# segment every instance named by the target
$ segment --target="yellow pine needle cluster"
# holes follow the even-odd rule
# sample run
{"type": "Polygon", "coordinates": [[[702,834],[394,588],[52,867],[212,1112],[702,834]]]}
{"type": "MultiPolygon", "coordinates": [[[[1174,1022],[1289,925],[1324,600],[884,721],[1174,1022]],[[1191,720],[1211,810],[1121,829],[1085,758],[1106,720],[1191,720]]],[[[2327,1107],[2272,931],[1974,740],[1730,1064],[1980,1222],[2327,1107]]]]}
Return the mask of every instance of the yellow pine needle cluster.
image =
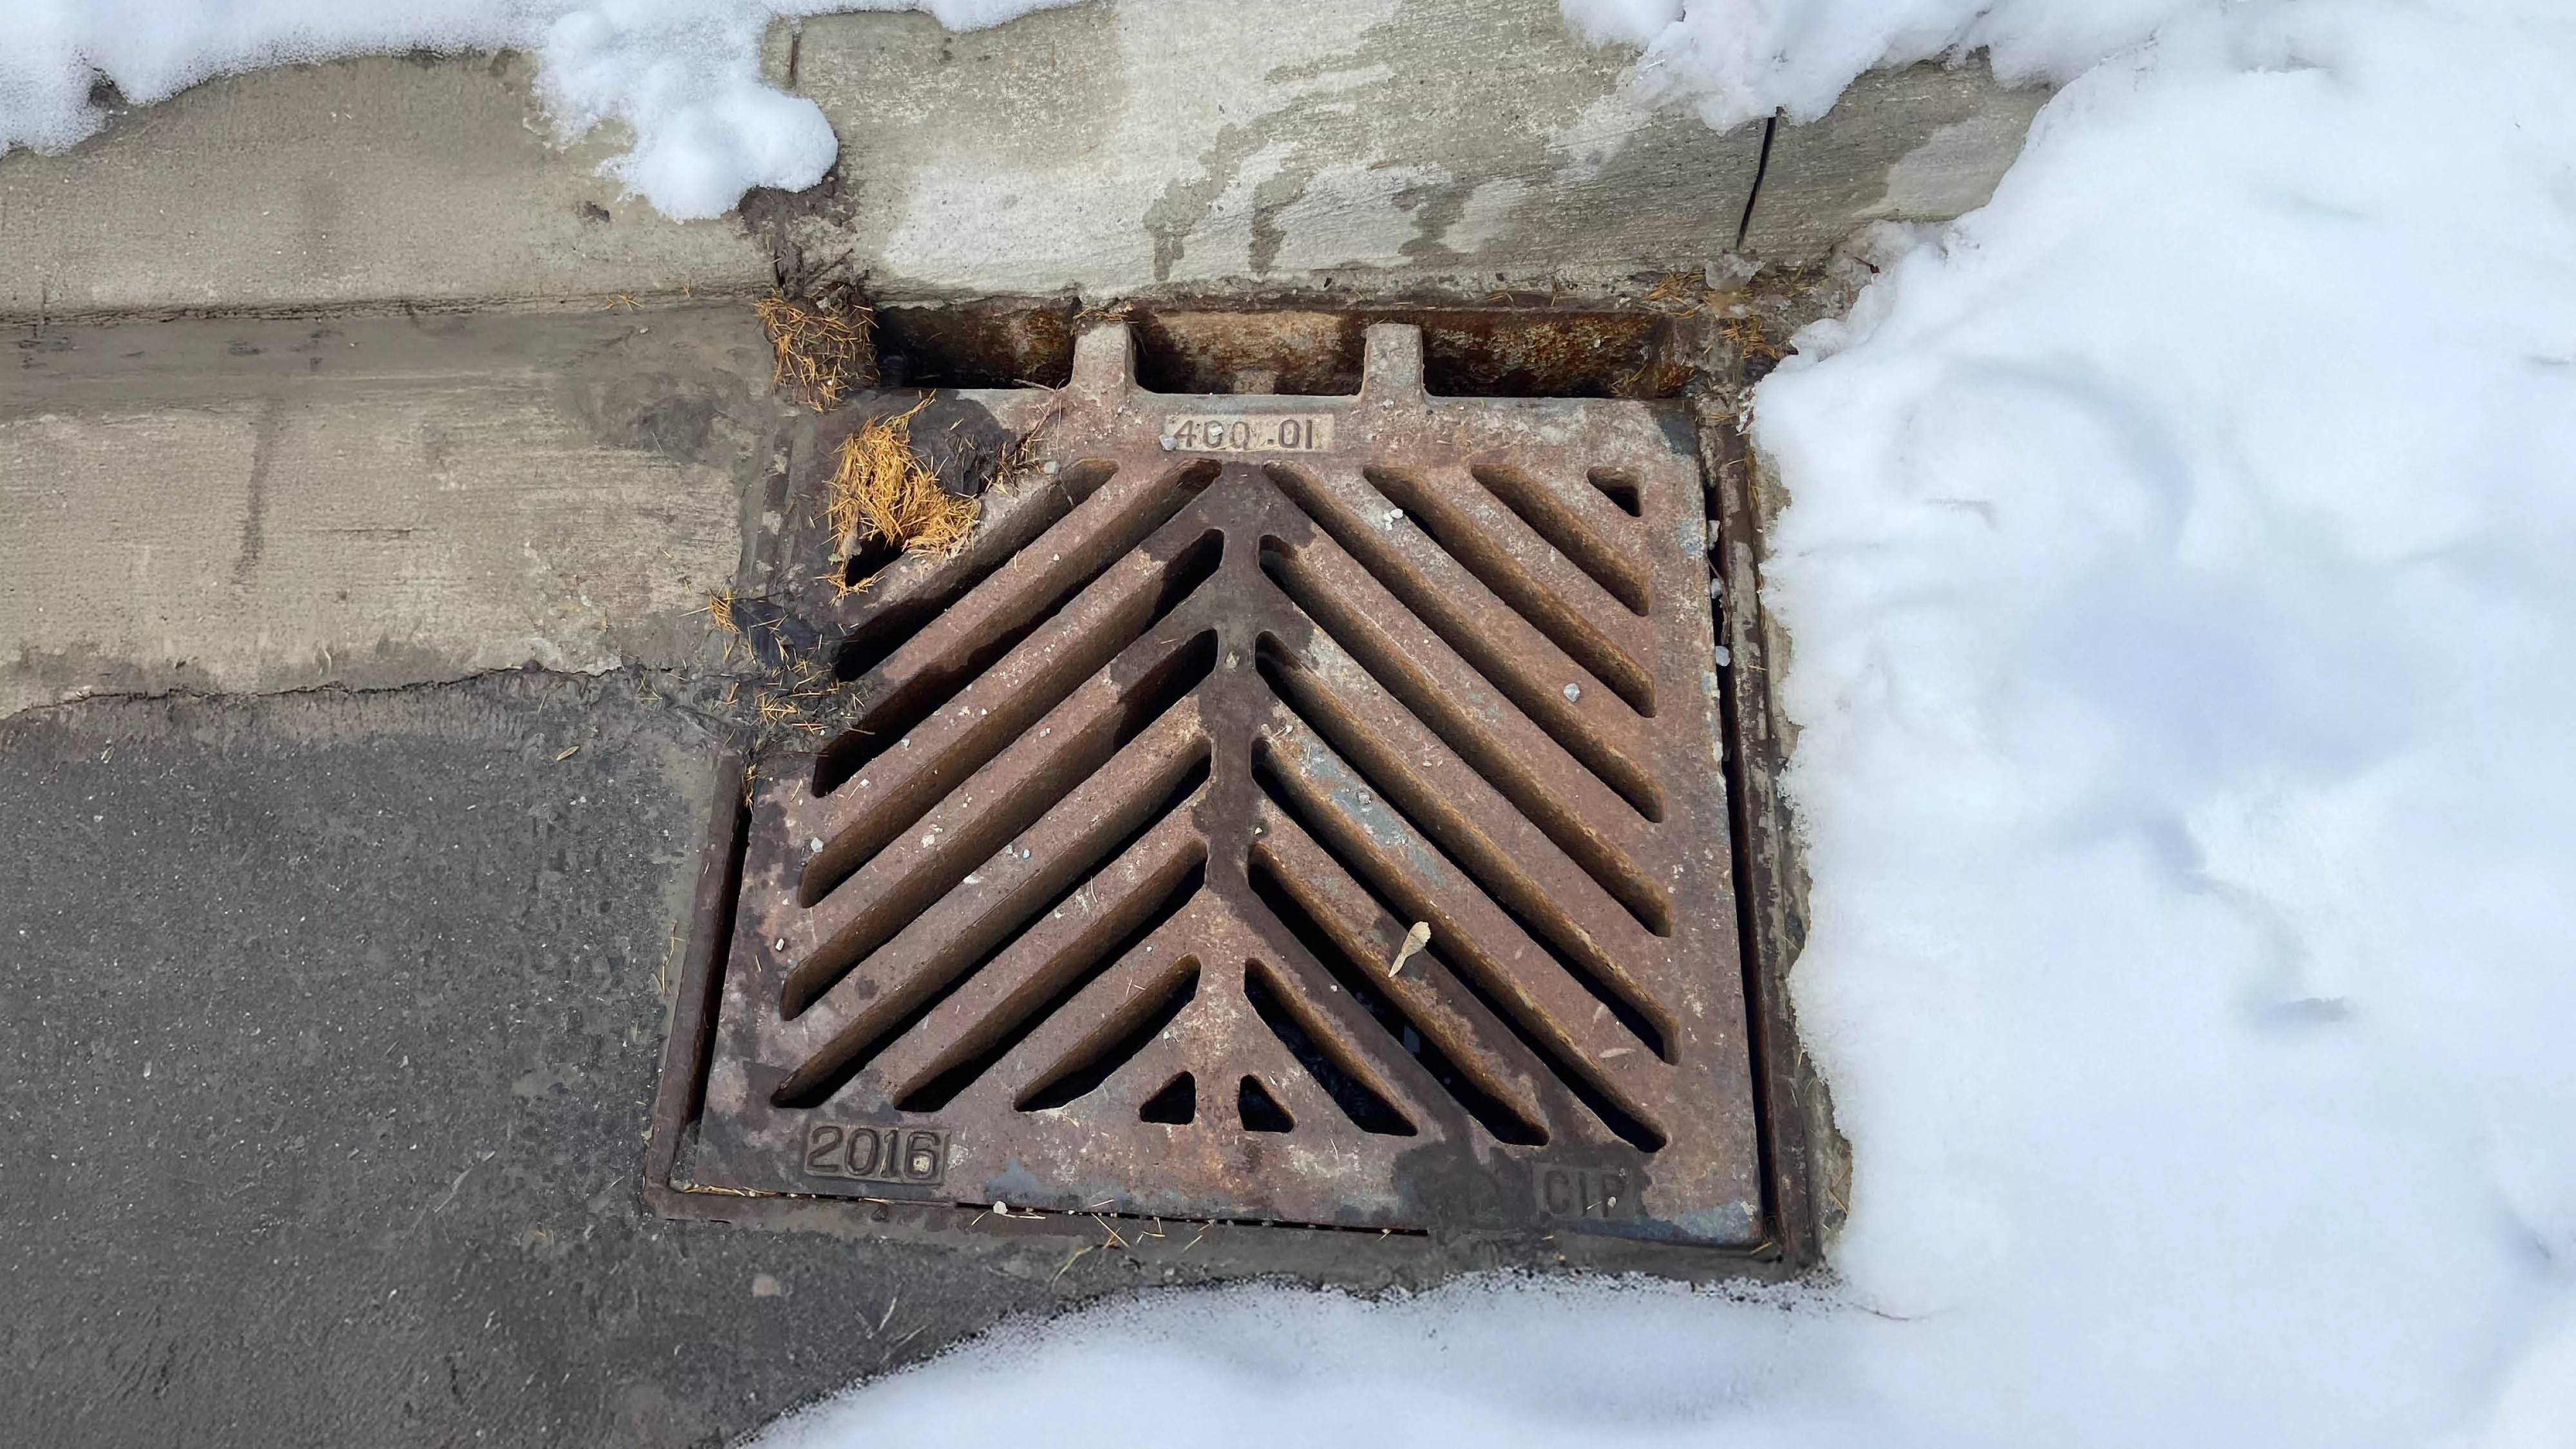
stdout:
{"type": "Polygon", "coordinates": [[[837,469],[827,488],[827,522],[846,549],[873,538],[882,538],[911,552],[952,553],[971,533],[980,511],[980,502],[947,492],[910,446],[908,426],[928,400],[908,412],[867,422],[841,444],[837,469]]]}
{"type": "Polygon", "coordinates": [[[1741,356],[1749,360],[1777,361],[1785,356],[1785,349],[1773,341],[1758,318],[1744,316],[1725,320],[1719,328],[1720,336],[1736,346],[1741,356]]]}
{"type": "Polygon", "coordinates": [[[757,301],[755,310],[771,341],[775,355],[774,385],[783,387],[797,403],[824,412],[837,405],[850,390],[875,386],[878,379],[872,336],[874,313],[864,304],[845,299],[837,305],[802,302],[779,294],[757,301]]]}

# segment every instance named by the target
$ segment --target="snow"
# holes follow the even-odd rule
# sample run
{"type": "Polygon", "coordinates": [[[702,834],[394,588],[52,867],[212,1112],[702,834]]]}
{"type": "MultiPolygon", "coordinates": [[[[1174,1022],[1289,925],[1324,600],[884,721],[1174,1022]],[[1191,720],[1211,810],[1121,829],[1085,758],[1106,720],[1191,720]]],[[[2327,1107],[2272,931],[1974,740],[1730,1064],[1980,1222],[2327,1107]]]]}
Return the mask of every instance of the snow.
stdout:
{"type": "Polygon", "coordinates": [[[628,189],[681,220],[718,216],[756,185],[800,190],[820,180],[836,156],[836,137],[815,103],[766,86],[759,78],[760,39],[772,19],[838,10],[924,10],[952,29],[978,28],[1065,0],[538,0],[0,0],[0,153],[18,145],[59,152],[98,130],[105,114],[88,99],[102,77],[134,104],[154,103],[213,76],[274,64],[378,53],[520,49],[538,57],[540,100],[564,139],[614,121],[631,133],[632,147],[608,168],[628,189]]]}
{"type": "Polygon", "coordinates": [[[1807,1444],[2560,1446],[2576,1442],[2576,795],[2576,485],[2576,16],[2561,4],[2478,0],[2051,6],[1823,1],[1813,5],[1582,5],[1591,32],[1652,41],[1641,83],[1726,116],[1814,110],[1864,66],[1976,42],[2070,76],[1990,205],[1949,228],[1878,235],[1878,280],[1757,391],[1755,437],[1792,501],[1776,527],[1769,599],[1794,639],[1785,704],[1800,727],[1790,776],[1814,882],[1811,936],[1792,991],[1855,1153],[1853,1213],[1820,1286],[1697,1294],[1665,1286],[1480,1281],[1377,1303],[1270,1288],[1150,1297],[1011,1331],[778,1425],[771,1446],[965,1441],[1159,1445],[1807,1444]]]}
{"type": "Polygon", "coordinates": [[[1687,0],[1558,0],[1570,27],[1593,43],[1643,48],[1636,75],[1638,89],[1649,98],[1691,101],[1702,118],[1721,131],[1781,111],[1794,122],[1823,116],[1850,81],[1870,68],[1984,50],[2003,80],[2070,80],[2117,50],[2143,43],[2170,20],[2227,10],[2235,0],[1687,0]]]}

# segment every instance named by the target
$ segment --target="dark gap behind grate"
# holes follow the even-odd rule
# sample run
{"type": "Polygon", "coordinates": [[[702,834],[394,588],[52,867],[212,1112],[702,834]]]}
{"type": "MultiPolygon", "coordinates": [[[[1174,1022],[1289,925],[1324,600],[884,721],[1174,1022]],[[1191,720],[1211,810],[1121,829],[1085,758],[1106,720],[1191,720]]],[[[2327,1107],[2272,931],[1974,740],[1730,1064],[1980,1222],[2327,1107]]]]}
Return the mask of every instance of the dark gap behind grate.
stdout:
{"type": "Polygon", "coordinates": [[[1632,517],[1642,517],[1642,499],[1639,485],[1636,481],[1615,470],[1595,467],[1588,472],[1589,481],[1608,499],[1632,517]]]}
{"type": "MultiPolygon", "coordinates": [[[[886,895],[792,969],[783,987],[782,1017],[793,1020],[838,980],[899,933],[920,912],[945,897],[1007,841],[1024,833],[1092,773],[1167,713],[1213,672],[1217,650],[1216,632],[1205,629],[1173,650],[1123,697],[1117,719],[1087,764],[1069,772],[1052,793],[1032,787],[1004,800],[991,802],[952,841],[949,863],[886,895]]],[[[929,963],[912,978],[915,982],[938,974],[937,963],[929,963]]],[[[1196,751],[1199,761],[1187,769],[1204,770],[1206,750],[1203,742],[1196,751]]]]}
{"type": "Polygon", "coordinates": [[[1245,962],[1244,994],[1256,1013],[1357,1128],[1376,1135],[1417,1136],[1417,1128],[1327,1051],[1295,1016],[1264,963],[1245,962]]]}
{"type": "Polygon", "coordinates": [[[1095,1035],[1014,1104],[1022,1111],[1041,1111],[1066,1106],[1096,1090],[1174,1021],[1196,996],[1201,973],[1196,957],[1185,957],[1178,963],[1176,980],[1159,996],[1143,997],[1110,1016],[1095,1035]]]}
{"type": "MultiPolygon", "coordinates": [[[[965,555],[937,572],[932,582],[922,590],[872,612],[848,632],[834,656],[835,677],[852,681],[882,662],[929,621],[1014,557],[1018,549],[996,549],[988,556],[965,555]]],[[[1037,507],[1046,510],[1034,531],[1050,528],[1116,474],[1117,464],[1105,459],[1077,460],[1061,470],[1037,507]]],[[[855,587],[895,561],[904,550],[882,539],[871,539],[844,565],[843,587],[855,587]]]]}
{"type": "MultiPolygon", "coordinates": [[[[1100,630],[1070,642],[1053,663],[1048,686],[1027,688],[1006,701],[1002,719],[984,722],[982,747],[955,747],[943,771],[923,775],[905,792],[888,792],[828,843],[826,850],[809,861],[799,876],[800,901],[810,907],[858,871],[940,802],[951,788],[1015,744],[1041,719],[1139,639],[1147,638],[1181,603],[1214,576],[1222,560],[1223,535],[1212,528],[1176,553],[1166,569],[1153,604],[1142,622],[1129,631],[1100,630]]],[[[878,739],[876,747],[862,755],[854,751],[838,783],[844,783],[886,748],[886,739],[897,741],[971,682],[971,677],[951,685],[917,718],[906,719],[878,739]]]]}
{"type": "MultiPolygon", "coordinates": [[[[1646,1153],[1659,1151],[1667,1140],[1662,1132],[1621,1106],[1579,1061],[1569,1059],[1490,993],[1472,972],[1459,971],[1436,941],[1424,950],[1450,967],[1450,973],[1523,1043],[1547,1071],[1614,1133],[1646,1153]]],[[[1358,883],[1381,912],[1397,921],[1421,918],[1399,909],[1374,871],[1342,848],[1293,779],[1264,748],[1256,752],[1254,771],[1257,786],[1313,843],[1358,883]]],[[[1349,956],[1333,944],[1333,954],[1347,963],[1349,956]]]]}
{"type": "MultiPolygon", "coordinates": [[[[1107,529],[1085,549],[1096,552],[1096,563],[1070,584],[976,648],[926,669],[872,705],[816,757],[813,791],[818,796],[832,793],[996,662],[1055,617],[1094,582],[1172,518],[1216,478],[1220,465],[1204,458],[1175,471],[1160,488],[1153,490],[1118,528],[1107,529]]],[[[1021,552],[1044,547],[1044,533],[1021,552]]]]}
{"type": "MultiPolygon", "coordinates": [[[[1664,816],[1660,793],[1649,773],[1604,746],[1565,709],[1566,702],[1554,689],[1525,677],[1494,647],[1414,581],[1411,574],[1374,534],[1326,496],[1318,483],[1293,468],[1271,463],[1265,471],[1292,501],[1418,620],[1537,726],[1649,822],[1660,823],[1664,816]]],[[[1301,608],[1321,622],[1344,611],[1325,607],[1317,590],[1307,589],[1304,597],[1290,593],[1301,608]]],[[[1382,681],[1402,672],[1380,667],[1384,661],[1353,652],[1382,681]]]]}
{"type": "MultiPolygon", "coordinates": [[[[1086,988],[1174,917],[1203,887],[1206,865],[1202,855],[1159,893],[1126,930],[1080,954],[1076,964],[1058,969],[1064,983],[1049,995],[1013,1018],[990,1024],[979,1034],[984,1043],[957,1062],[940,1070],[896,1101],[897,1110],[920,1113],[937,1112],[999,1063],[1047,1021],[1062,1011],[1086,988]]],[[[1204,765],[1183,778],[1166,808],[1105,855],[1103,869],[1117,860],[1172,810],[1180,808],[1208,777],[1204,765]]],[[[1096,869],[1046,903],[1030,920],[1042,920],[1099,877],[1096,869]]],[[[1008,947],[1008,942],[975,966],[977,971],[1008,947]]],[[[959,985],[973,976],[972,970],[959,978],[959,985]]],[[[1114,920],[1118,912],[1105,913],[1104,920],[1114,920]]]]}
{"type": "Polygon", "coordinates": [[[1420,480],[1401,469],[1371,466],[1361,470],[1368,483],[1404,511],[1404,518],[1575,663],[1603,684],[1641,717],[1651,718],[1655,712],[1651,676],[1625,650],[1606,638],[1544,582],[1530,577],[1492,541],[1461,519],[1420,480]]]}
{"type": "Polygon", "coordinates": [[[1367,308],[1341,306],[1246,309],[1192,303],[1132,304],[1127,313],[1134,337],[1138,386],[1163,394],[1354,395],[1362,385],[1365,328],[1375,322],[1409,323],[1422,329],[1424,389],[1433,396],[1464,397],[1677,397],[1689,374],[1672,364],[1682,337],[1672,318],[1652,311],[1518,306],[1367,308]]]}
{"type": "MultiPolygon", "coordinates": [[[[1672,934],[1669,900],[1623,853],[1602,842],[1523,769],[1513,768],[1502,751],[1458,707],[1421,689],[1410,673],[1385,656],[1345,614],[1301,573],[1294,558],[1272,538],[1263,540],[1259,561],[1265,574],[1343,651],[1351,656],[1399,704],[1565,852],[1648,931],[1662,938],[1672,934]]],[[[1274,669],[1286,666],[1283,649],[1273,639],[1270,646],[1274,669]]]]}
{"type": "Polygon", "coordinates": [[[1189,1072],[1181,1072],[1139,1107],[1138,1118],[1142,1121],[1179,1125],[1194,1122],[1196,1113],[1196,1096],[1194,1076],[1189,1072]]]}
{"type": "Polygon", "coordinates": [[[1638,618],[1649,613],[1649,596],[1645,572],[1622,550],[1599,536],[1550,489],[1518,468],[1478,464],[1470,469],[1472,476],[1544,540],[1583,571],[1638,618]]]}
{"type": "MultiPolygon", "coordinates": [[[[987,947],[907,1010],[845,1053],[837,1041],[803,1065],[778,1089],[777,1106],[808,1107],[822,1104],[1022,938],[1033,924],[1043,920],[1130,850],[1165,817],[1184,806],[1209,778],[1209,759],[1202,751],[1163,793],[1161,799],[1136,826],[1073,871],[1071,882],[1027,911],[987,947]]],[[[1084,954],[1065,990],[1024,1020],[1002,1028],[996,1041],[938,1074],[896,1102],[901,1111],[934,1111],[968,1086],[1087,983],[1178,911],[1203,877],[1203,860],[1193,863],[1126,932],[1084,954]]],[[[1120,912],[1105,913],[1103,923],[1117,921],[1120,912]]]]}
{"type": "Polygon", "coordinates": [[[1622,984],[1609,979],[1617,967],[1605,958],[1583,961],[1576,953],[1592,950],[1564,913],[1542,897],[1525,902],[1541,910],[1536,921],[1512,897],[1534,894],[1496,889],[1497,866],[1486,851],[1447,827],[1447,814],[1426,797],[1427,784],[1400,767],[1391,768],[1332,705],[1330,694],[1287,659],[1277,642],[1265,634],[1256,644],[1256,667],[1291,714],[1334,748],[1344,761],[1414,828],[1447,853],[1483,895],[1659,1060],[1674,1061],[1665,1030],[1622,984]]]}
{"type": "Polygon", "coordinates": [[[1543,1127],[1529,1122],[1467,1074],[1439,1044],[1420,1030],[1398,1004],[1378,990],[1364,963],[1357,965],[1293,892],[1287,880],[1262,851],[1253,852],[1248,873],[1254,895],[1306,951],[1361,1008],[1383,1028],[1399,1049],[1416,1059],[1461,1108],[1499,1142],[1528,1146],[1543,1145],[1548,1139],[1543,1127]]]}
{"type": "Polygon", "coordinates": [[[1244,1075],[1239,1082],[1237,1101],[1238,1116],[1243,1129],[1250,1132],[1283,1133],[1293,1130],[1295,1125],[1292,1116],[1270,1094],[1254,1075],[1244,1075]]]}

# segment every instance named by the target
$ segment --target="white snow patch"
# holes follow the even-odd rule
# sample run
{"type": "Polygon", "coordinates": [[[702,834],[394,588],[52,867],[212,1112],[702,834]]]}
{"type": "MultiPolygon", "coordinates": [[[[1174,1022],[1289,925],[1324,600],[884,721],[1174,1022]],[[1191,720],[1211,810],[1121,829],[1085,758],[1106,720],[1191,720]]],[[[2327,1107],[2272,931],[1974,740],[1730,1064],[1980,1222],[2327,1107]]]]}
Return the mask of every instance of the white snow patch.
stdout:
{"type": "Polygon", "coordinates": [[[364,54],[519,49],[538,57],[540,99],[566,141],[613,119],[630,130],[633,148],[607,167],[630,190],[670,216],[685,219],[718,216],[755,185],[799,190],[818,182],[836,155],[836,138],[817,105],[761,83],[760,39],[772,19],[840,10],[924,10],[952,29],[978,29],[1065,0],[398,0],[0,0],[0,154],[17,145],[59,152],[98,130],[106,113],[90,97],[102,78],[136,105],[156,102],[211,77],[270,65],[364,54]]]}
{"type": "Polygon", "coordinates": [[[1721,131],[1784,109],[1791,121],[1812,121],[1828,110],[1850,81],[1868,69],[1987,49],[2000,78],[2069,80],[2111,53],[2147,40],[2171,20],[2231,10],[2281,8],[2226,0],[1558,0],[1569,25],[1590,42],[1643,48],[1634,80],[1643,95],[1693,101],[1702,118],[1721,131]]]}
{"type": "MultiPolygon", "coordinates": [[[[2576,86],[2576,13],[2550,0],[2331,0],[2215,6],[1820,3],[1689,8],[1690,44],[1754,60],[1699,75],[1714,106],[1819,110],[1859,67],[1979,40],[2059,69],[2116,50],[2054,98],[1989,207],[1943,231],[1884,231],[1883,276],[1758,391],[1755,431],[1792,500],[1776,529],[1770,600],[1795,640],[1786,703],[1802,728],[1791,774],[1814,882],[1811,934],[1792,986],[1855,1152],[1854,1204],[1830,1289],[1715,1296],[1654,1287],[1477,1283],[1383,1304],[1262,1290],[1130,1302],[1002,1336],[778,1426],[772,1444],[816,1446],[947,1440],[1136,1445],[1788,1444],[2534,1446],[2576,1444],[2576,754],[2576,86]]],[[[1596,25],[1641,27],[1673,7],[1638,4],[1596,25]]]]}

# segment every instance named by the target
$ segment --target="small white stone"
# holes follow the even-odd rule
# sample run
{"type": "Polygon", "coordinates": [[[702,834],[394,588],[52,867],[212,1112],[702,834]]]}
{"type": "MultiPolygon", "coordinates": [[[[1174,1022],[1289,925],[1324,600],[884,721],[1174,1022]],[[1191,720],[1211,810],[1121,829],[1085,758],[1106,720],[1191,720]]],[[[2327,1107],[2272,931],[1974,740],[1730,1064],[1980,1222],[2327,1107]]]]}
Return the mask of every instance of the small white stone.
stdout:
{"type": "Polygon", "coordinates": [[[824,848],[824,842],[819,838],[810,838],[808,844],[809,853],[820,854],[824,848]]]}
{"type": "Polygon", "coordinates": [[[976,885],[981,883],[979,875],[973,874],[969,874],[964,879],[964,884],[969,885],[976,885]]]}
{"type": "Polygon", "coordinates": [[[1726,646],[1720,645],[1715,648],[1714,655],[1716,664],[1722,668],[1731,666],[1731,652],[1726,646]]]}
{"type": "Polygon", "coordinates": [[[785,938],[781,937],[776,939],[774,943],[774,950],[778,951],[783,953],[787,948],[787,942],[785,938]]]}
{"type": "Polygon", "coordinates": [[[926,834],[920,837],[919,843],[921,847],[928,848],[936,844],[936,835],[926,834]]]}
{"type": "Polygon", "coordinates": [[[1581,694],[1579,686],[1573,683],[1568,683],[1563,687],[1562,694],[1570,703],[1579,701],[1581,694]]]}

